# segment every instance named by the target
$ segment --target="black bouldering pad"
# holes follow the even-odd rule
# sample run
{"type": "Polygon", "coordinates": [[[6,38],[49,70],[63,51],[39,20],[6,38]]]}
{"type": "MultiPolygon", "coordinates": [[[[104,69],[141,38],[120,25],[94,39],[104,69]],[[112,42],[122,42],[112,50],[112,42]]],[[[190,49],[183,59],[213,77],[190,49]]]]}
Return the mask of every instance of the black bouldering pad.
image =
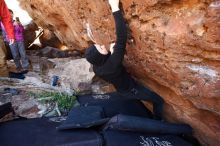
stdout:
{"type": "Polygon", "coordinates": [[[99,106],[103,108],[105,113],[106,118],[110,118],[114,116],[119,114],[123,114],[127,115],[145,117],[152,118],[152,113],[145,107],[141,101],[134,99],[127,99],[123,98],[116,93],[114,92],[115,93],[104,94],[90,95],[86,95],[77,97],[78,102],[83,106],[99,106]]]}
{"type": "Polygon", "coordinates": [[[45,118],[40,119],[20,120],[16,120],[4,123],[0,123],[0,145],[5,146],[102,146],[102,139],[100,135],[95,131],[87,129],[88,130],[78,130],[60,131],[56,130],[56,127],[61,123],[52,122],[45,118]]]}
{"type": "Polygon", "coordinates": [[[108,146],[193,146],[193,145],[184,140],[179,137],[172,135],[149,135],[141,133],[131,132],[118,131],[114,131],[108,130],[110,131],[105,131],[104,134],[105,145],[108,146]]]}

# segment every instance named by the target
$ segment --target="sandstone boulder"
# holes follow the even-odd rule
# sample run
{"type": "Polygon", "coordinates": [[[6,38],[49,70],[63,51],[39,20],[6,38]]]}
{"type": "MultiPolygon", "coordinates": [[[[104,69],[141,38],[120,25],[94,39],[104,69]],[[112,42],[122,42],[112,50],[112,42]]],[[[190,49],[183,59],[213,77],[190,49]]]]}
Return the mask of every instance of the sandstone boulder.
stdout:
{"type": "MultiPolygon", "coordinates": [[[[25,48],[29,48],[28,47],[32,42],[33,44],[34,39],[35,41],[36,36],[36,32],[34,32],[38,30],[38,28],[37,24],[32,21],[31,23],[26,26],[25,27],[24,37],[25,39],[25,48]]],[[[34,45],[33,48],[35,48],[34,45]]]]}
{"type": "Polygon", "coordinates": [[[92,80],[94,76],[94,72],[91,69],[91,65],[85,60],[87,59],[78,59],[74,60],[70,60],[67,62],[56,66],[54,69],[50,70],[48,74],[50,74],[49,75],[51,79],[54,75],[59,77],[59,82],[61,87],[64,88],[69,89],[73,89],[77,91],[82,92],[91,91],[91,86],[92,80]]]}
{"type": "MultiPolygon", "coordinates": [[[[201,1],[195,0],[181,0],[177,1],[171,0],[121,0],[125,18],[128,26],[130,30],[129,43],[127,47],[127,54],[125,58],[125,64],[130,73],[145,85],[149,87],[163,97],[167,103],[165,107],[165,116],[169,119],[178,122],[190,124],[194,129],[194,133],[203,145],[207,145],[218,146],[220,142],[220,98],[220,65],[220,0],[201,1]]],[[[52,28],[59,39],[67,45],[69,49],[74,49],[78,48],[82,50],[89,46],[90,42],[87,36],[85,24],[89,23],[96,39],[98,43],[107,44],[115,39],[113,18],[108,6],[107,1],[99,0],[92,1],[90,0],[82,0],[66,1],[58,0],[54,1],[34,0],[19,0],[23,8],[26,9],[39,26],[46,28],[52,28]]],[[[69,70],[74,67],[73,65],[69,70]]]]}
{"type": "Polygon", "coordinates": [[[56,48],[61,48],[63,44],[61,42],[56,36],[53,32],[53,29],[52,31],[48,29],[44,29],[43,31],[43,35],[39,38],[40,42],[42,45],[42,47],[46,47],[48,46],[56,48]]]}
{"type": "Polygon", "coordinates": [[[76,50],[72,51],[66,50],[65,51],[58,49],[60,48],[56,48],[48,46],[44,48],[39,51],[37,55],[41,57],[56,58],[60,58],[75,57],[81,57],[81,53],[80,52],[76,50]]]}

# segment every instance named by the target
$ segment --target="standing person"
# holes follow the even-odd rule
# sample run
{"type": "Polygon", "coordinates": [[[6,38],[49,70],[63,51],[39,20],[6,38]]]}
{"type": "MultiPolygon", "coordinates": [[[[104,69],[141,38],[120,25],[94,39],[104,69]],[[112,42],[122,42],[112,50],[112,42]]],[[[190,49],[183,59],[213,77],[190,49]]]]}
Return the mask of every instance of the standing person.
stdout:
{"type": "MultiPolygon", "coordinates": [[[[9,42],[9,46],[10,45],[14,44],[14,31],[12,23],[11,19],[12,20],[11,16],[6,4],[5,4],[4,0],[0,0],[0,17],[3,24],[8,35],[9,42]]],[[[2,35],[1,33],[0,38],[0,76],[8,76],[8,73],[6,61],[5,48],[2,35]]]]}
{"type": "Polygon", "coordinates": [[[10,47],[14,60],[16,67],[18,72],[27,72],[29,67],[29,63],[26,53],[24,43],[24,28],[21,23],[18,17],[16,17],[16,19],[13,24],[14,25],[15,39],[16,40],[14,44],[10,45],[10,47]]]}
{"type": "Polygon", "coordinates": [[[96,44],[93,45],[87,49],[86,48],[86,53],[85,53],[87,61],[91,63],[93,65],[93,69],[96,75],[109,82],[112,83],[117,90],[120,95],[125,98],[130,98],[149,101],[153,103],[153,111],[155,119],[159,119],[158,120],[162,119],[162,113],[164,100],[158,95],[150,90],[139,84],[135,82],[133,78],[128,74],[125,68],[122,63],[124,58],[125,51],[127,38],[127,31],[125,21],[119,8],[119,0],[109,0],[109,2],[114,17],[116,29],[116,33],[117,37],[115,44],[111,44],[110,47],[110,52],[108,52],[104,45],[96,44]]]}

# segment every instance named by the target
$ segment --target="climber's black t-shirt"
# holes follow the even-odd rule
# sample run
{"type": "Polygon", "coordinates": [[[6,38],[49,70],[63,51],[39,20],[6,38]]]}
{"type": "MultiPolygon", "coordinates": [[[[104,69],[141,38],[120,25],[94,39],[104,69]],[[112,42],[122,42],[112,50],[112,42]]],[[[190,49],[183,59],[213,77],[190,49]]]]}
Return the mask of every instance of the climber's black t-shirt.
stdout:
{"type": "Polygon", "coordinates": [[[111,54],[107,60],[103,65],[99,66],[94,66],[93,68],[96,75],[109,82],[113,84],[117,90],[117,91],[122,93],[128,91],[134,87],[135,83],[131,76],[128,74],[124,67],[122,63],[124,58],[125,51],[127,38],[127,30],[126,26],[125,21],[120,10],[113,13],[113,14],[115,22],[117,39],[114,47],[114,51],[113,54],[111,54]]]}

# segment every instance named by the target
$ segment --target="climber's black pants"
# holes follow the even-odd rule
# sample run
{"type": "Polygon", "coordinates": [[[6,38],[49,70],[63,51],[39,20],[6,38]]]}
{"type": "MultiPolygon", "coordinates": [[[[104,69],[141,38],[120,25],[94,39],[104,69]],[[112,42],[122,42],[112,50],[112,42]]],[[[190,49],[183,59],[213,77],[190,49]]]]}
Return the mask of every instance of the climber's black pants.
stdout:
{"type": "Polygon", "coordinates": [[[155,119],[161,120],[162,119],[162,115],[164,100],[159,95],[145,87],[139,84],[140,85],[136,85],[136,87],[132,89],[128,92],[122,93],[120,92],[119,94],[124,97],[127,98],[133,99],[137,99],[141,100],[148,101],[152,102],[153,106],[153,111],[155,119]]]}

